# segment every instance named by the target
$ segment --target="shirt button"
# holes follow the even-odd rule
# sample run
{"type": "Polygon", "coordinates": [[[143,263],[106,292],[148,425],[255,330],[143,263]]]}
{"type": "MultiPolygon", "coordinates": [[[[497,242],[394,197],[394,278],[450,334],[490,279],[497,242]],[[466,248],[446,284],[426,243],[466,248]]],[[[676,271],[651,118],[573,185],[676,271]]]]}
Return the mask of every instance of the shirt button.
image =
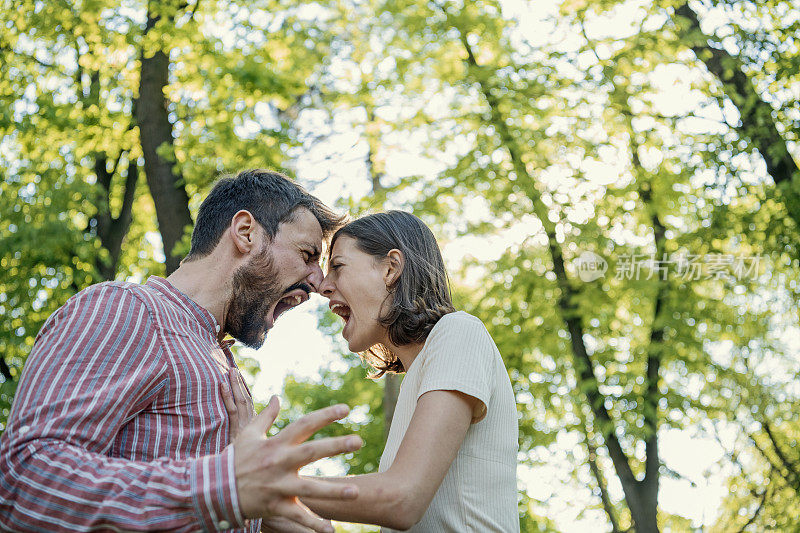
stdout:
{"type": "Polygon", "coordinates": [[[230,528],[230,524],[229,522],[225,520],[221,520],[218,524],[218,527],[221,529],[228,529],[230,528]]]}
{"type": "Polygon", "coordinates": [[[219,333],[221,328],[219,324],[218,323],[215,327],[217,335],[219,333]]]}
{"type": "Polygon", "coordinates": [[[30,430],[30,426],[28,425],[24,425],[20,427],[19,432],[20,434],[24,434],[28,432],[30,430]]]}

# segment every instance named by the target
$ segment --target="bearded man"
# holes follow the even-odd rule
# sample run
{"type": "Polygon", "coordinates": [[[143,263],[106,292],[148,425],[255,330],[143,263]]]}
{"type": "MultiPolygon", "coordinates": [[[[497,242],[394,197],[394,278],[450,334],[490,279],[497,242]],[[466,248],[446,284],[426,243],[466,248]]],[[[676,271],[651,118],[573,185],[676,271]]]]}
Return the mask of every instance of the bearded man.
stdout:
{"type": "Polygon", "coordinates": [[[233,387],[244,387],[226,335],[256,349],[280,315],[307,300],[323,279],[319,261],[323,242],[343,220],[313,196],[280,173],[253,169],[219,181],[201,205],[192,237],[190,254],[169,278],[150,277],[144,285],[119,281],[96,284],[72,297],[46,321],[26,362],[5,432],[0,436],[0,531],[76,531],[213,530],[259,531],[262,518],[283,523],[288,520],[313,531],[334,531],[330,524],[303,507],[298,497],[355,498],[356,488],[300,477],[297,470],[311,461],[360,448],[361,440],[354,436],[306,441],[313,433],[347,414],[346,406],[336,406],[306,415],[269,439],[265,436],[280,410],[276,397],[245,429],[233,428],[226,407],[233,387]]]}

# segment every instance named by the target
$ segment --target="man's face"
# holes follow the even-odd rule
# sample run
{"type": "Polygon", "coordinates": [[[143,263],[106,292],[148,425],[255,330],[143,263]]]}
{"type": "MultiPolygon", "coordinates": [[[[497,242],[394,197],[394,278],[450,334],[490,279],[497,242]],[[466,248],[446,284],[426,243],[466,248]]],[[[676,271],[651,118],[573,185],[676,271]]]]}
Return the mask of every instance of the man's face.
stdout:
{"type": "Polygon", "coordinates": [[[293,220],[281,223],[273,240],[268,242],[265,235],[264,246],[244,265],[234,272],[232,298],[225,321],[225,331],[247,346],[256,349],[263,344],[267,331],[283,313],[307,300],[310,292],[317,291],[323,277],[319,262],[322,245],[322,229],[315,216],[305,208],[298,208],[294,213],[293,220]]]}

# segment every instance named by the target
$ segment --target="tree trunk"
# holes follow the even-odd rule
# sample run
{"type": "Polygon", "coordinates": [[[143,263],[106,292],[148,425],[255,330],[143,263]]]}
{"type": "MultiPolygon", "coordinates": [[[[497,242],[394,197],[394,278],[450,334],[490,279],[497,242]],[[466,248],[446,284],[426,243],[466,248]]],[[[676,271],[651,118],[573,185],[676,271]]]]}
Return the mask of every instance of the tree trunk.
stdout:
{"type": "MultiPolygon", "coordinates": [[[[142,52],[139,95],[136,107],[136,115],[144,157],[144,168],[147,181],[155,206],[159,229],[163,243],[167,274],[171,273],[180,265],[181,256],[174,254],[174,248],[182,239],[185,233],[193,224],[188,205],[189,198],[185,188],[183,179],[174,161],[174,141],[168,113],[168,103],[163,90],[168,83],[169,63],[168,51],[158,50],[152,55],[142,52]]],[[[152,15],[150,10],[145,35],[154,28],[160,17],[152,15]]]]}
{"type": "Polygon", "coordinates": [[[103,247],[108,251],[109,258],[97,260],[97,268],[103,280],[113,280],[116,274],[122,249],[122,244],[128,232],[132,219],[132,209],[138,177],[138,166],[135,161],[128,160],[123,196],[123,202],[121,210],[117,217],[113,217],[110,210],[111,190],[111,182],[119,166],[121,155],[111,172],[107,170],[107,159],[102,155],[97,155],[95,162],[95,171],[98,182],[102,189],[101,205],[97,206],[97,213],[94,218],[96,222],[96,231],[103,247]]]}
{"type": "MultiPolygon", "coordinates": [[[[651,432],[645,443],[645,477],[639,482],[642,496],[642,508],[638,511],[641,516],[636,520],[637,532],[658,531],[657,518],[658,493],[660,481],[660,458],[658,450],[658,433],[659,425],[658,412],[661,395],[658,385],[662,354],[664,345],[665,331],[661,321],[668,288],[666,280],[658,279],[655,297],[652,324],[647,350],[647,360],[645,381],[646,385],[645,395],[642,399],[645,427],[651,432]]],[[[639,195],[650,217],[656,250],[655,257],[659,260],[665,256],[666,229],[659,217],[652,199],[651,184],[640,176],[636,176],[642,183],[639,189],[639,195]]],[[[631,120],[631,114],[626,114],[628,130],[631,141],[631,155],[635,173],[643,171],[638,153],[639,147],[635,140],[635,133],[631,120]]]]}
{"type": "MultiPolygon", "coordinates": [[[[518,177],[524,180],[526,193],[533,204],[534,213],[541,223],[548,240],[548,249],[553,265],[553,270],[560,293],[558,297],[558,308],[569,333],[578,386],[585,391],[589,406],[600,427],[604,442],[622,486],[626,502],[630,510],[637,533],[658,533],[657,512],[658,476],[657,433],[647,441],[646,471],[656,473],[639,481],[632,470],[628,456],[624,451],[616,434],[615,423],[605,405],[606,398],[599,389],[599,381],[594,371],[594,364],[583,340],[584,330],[575,300],[577,291],[566,273],[562,250],[557,240],[555,223],[550,220],[536,183],[522,159],[522,150],[508,128],[505,118],[500,111],[499,99],[492,91],[490,77],[478,63],[467,38],[467,33],[455,23],[452,27],[459,31],[461,42],[467,55],[466,62],[473,74],[471,81],[478,84],[489,108],[491,122],[509,154],[512,165],[518,177]]],[[[658,368],[648,367],[648,378],[653,371],[657,373],[658,368]]]]}

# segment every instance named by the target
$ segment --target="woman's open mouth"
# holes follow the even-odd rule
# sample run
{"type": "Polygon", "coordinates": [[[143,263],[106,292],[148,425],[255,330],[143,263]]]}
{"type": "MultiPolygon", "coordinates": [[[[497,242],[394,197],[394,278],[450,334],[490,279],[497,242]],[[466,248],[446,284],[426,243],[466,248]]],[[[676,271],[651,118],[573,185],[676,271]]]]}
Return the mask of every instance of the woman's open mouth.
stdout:
{"type": "MultiPolygon", "coordinates": [[[[351,316],[351,308],[345,304],[340,302],[331,302],[329,306],[332,312],[338,315],[344,319],[345,325],[345,329],[348,323],[351,316]]],[[[344,329],[343,332],[344,336],[344,329]]]]}

